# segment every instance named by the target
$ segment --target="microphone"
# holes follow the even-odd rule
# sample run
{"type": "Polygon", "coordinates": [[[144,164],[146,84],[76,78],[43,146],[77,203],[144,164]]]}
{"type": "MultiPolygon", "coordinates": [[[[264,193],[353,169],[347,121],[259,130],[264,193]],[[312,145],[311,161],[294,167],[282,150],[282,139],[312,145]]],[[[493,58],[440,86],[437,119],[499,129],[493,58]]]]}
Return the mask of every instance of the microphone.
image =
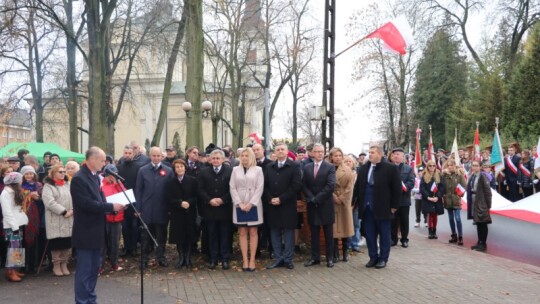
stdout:
{"type": "Polygon", "coordinates": [[[119,173],[114,172],[108,168],[105,168],[104,172],[115,177],[117,179],[123,182],[125,182],[125,179],[118,174],[119,173]]]}

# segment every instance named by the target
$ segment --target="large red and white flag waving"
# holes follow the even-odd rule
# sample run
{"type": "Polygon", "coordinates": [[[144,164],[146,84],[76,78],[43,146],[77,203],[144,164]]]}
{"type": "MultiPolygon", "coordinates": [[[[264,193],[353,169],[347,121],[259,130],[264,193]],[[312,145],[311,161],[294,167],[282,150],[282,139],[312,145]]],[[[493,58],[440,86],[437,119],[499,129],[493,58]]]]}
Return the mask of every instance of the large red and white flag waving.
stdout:
{"type": "Polygon", "coordinates": [[[256,143],[261,144],[262,144],[261,136],[260,138],[259,135],[255,132],[250,134],[249,133],[248,138],[252,138],[256,143]]]}
{"type": "Polygon", "coordinates": [[[384,25],[365,37],[364,39],[371,38],[377,38],[381,39],[384,43],[386,49],[390,51],[404,55],[407,51],[407,47],[411,45],[414,41],[411,28],[408,23],[404,17],[398,17],[397,19],[389,22],[384,25]]]}
{"type": "Polygon", "coordinates": [[[478,125],[477,127],[474,138],[474,160],[482,161],[482,158],[480,150],[480,145],[479,132],[478,125]]]}

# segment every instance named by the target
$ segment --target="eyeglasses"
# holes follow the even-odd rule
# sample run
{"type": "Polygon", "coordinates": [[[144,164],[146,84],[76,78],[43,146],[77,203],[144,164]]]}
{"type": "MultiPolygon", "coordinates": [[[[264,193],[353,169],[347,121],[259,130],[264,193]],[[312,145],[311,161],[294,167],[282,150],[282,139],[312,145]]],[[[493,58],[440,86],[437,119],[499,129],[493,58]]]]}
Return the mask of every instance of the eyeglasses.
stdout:
{"type": "Polygon", "coordinates": [[[57,173],[62,174],[66,174],[66,171],[57,171],[57,173]]]}

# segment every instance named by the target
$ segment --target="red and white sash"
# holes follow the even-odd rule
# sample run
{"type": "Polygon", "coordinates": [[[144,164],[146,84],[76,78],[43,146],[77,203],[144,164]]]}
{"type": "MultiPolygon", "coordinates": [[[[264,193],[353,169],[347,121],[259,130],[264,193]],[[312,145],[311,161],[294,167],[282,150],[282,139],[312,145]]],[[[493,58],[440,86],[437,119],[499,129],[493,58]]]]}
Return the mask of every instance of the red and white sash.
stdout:
{"type": "Polygon", "coordinates": [[[511,162],[511,158],[512,157],[508,156],[506,158],[506,165],[513,173],[517,175],[518,172],[516,167],[512,161],[511,162]]]}
{"type": "Polygon", "coordinates": [[[523,166],[523,164],[521,164],[520,163],[519,168],[524,175],[528,177],[531,177],[531,173],[528,169],[523,166]]]}

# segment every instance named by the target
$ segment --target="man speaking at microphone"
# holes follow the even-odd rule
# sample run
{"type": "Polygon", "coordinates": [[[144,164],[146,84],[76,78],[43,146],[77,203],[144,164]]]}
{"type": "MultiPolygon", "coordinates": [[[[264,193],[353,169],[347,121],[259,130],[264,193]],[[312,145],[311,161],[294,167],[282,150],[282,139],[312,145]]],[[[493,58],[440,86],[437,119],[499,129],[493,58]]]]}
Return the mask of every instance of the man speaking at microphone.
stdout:
{"type": "Polygon", "coordinates": [[[97,172],[103,168],[105,164],[106,155],[103,150],[97,147],[91,147],[86,153],[86,162],[74,176],[71,182],[70,190],[73,202],[74,210],[74,219],[72,237],[72,245],[77,251],[77,260],[75,278],[75,300],[76,304],[97,303],[97,296],[95,291],[100,263],[101,250],[105,247],[105,243],[106,213],[116,212],[124,208],[120,203],[107,203],[103,194],[100,188],[100,179],[97,172]]]}

